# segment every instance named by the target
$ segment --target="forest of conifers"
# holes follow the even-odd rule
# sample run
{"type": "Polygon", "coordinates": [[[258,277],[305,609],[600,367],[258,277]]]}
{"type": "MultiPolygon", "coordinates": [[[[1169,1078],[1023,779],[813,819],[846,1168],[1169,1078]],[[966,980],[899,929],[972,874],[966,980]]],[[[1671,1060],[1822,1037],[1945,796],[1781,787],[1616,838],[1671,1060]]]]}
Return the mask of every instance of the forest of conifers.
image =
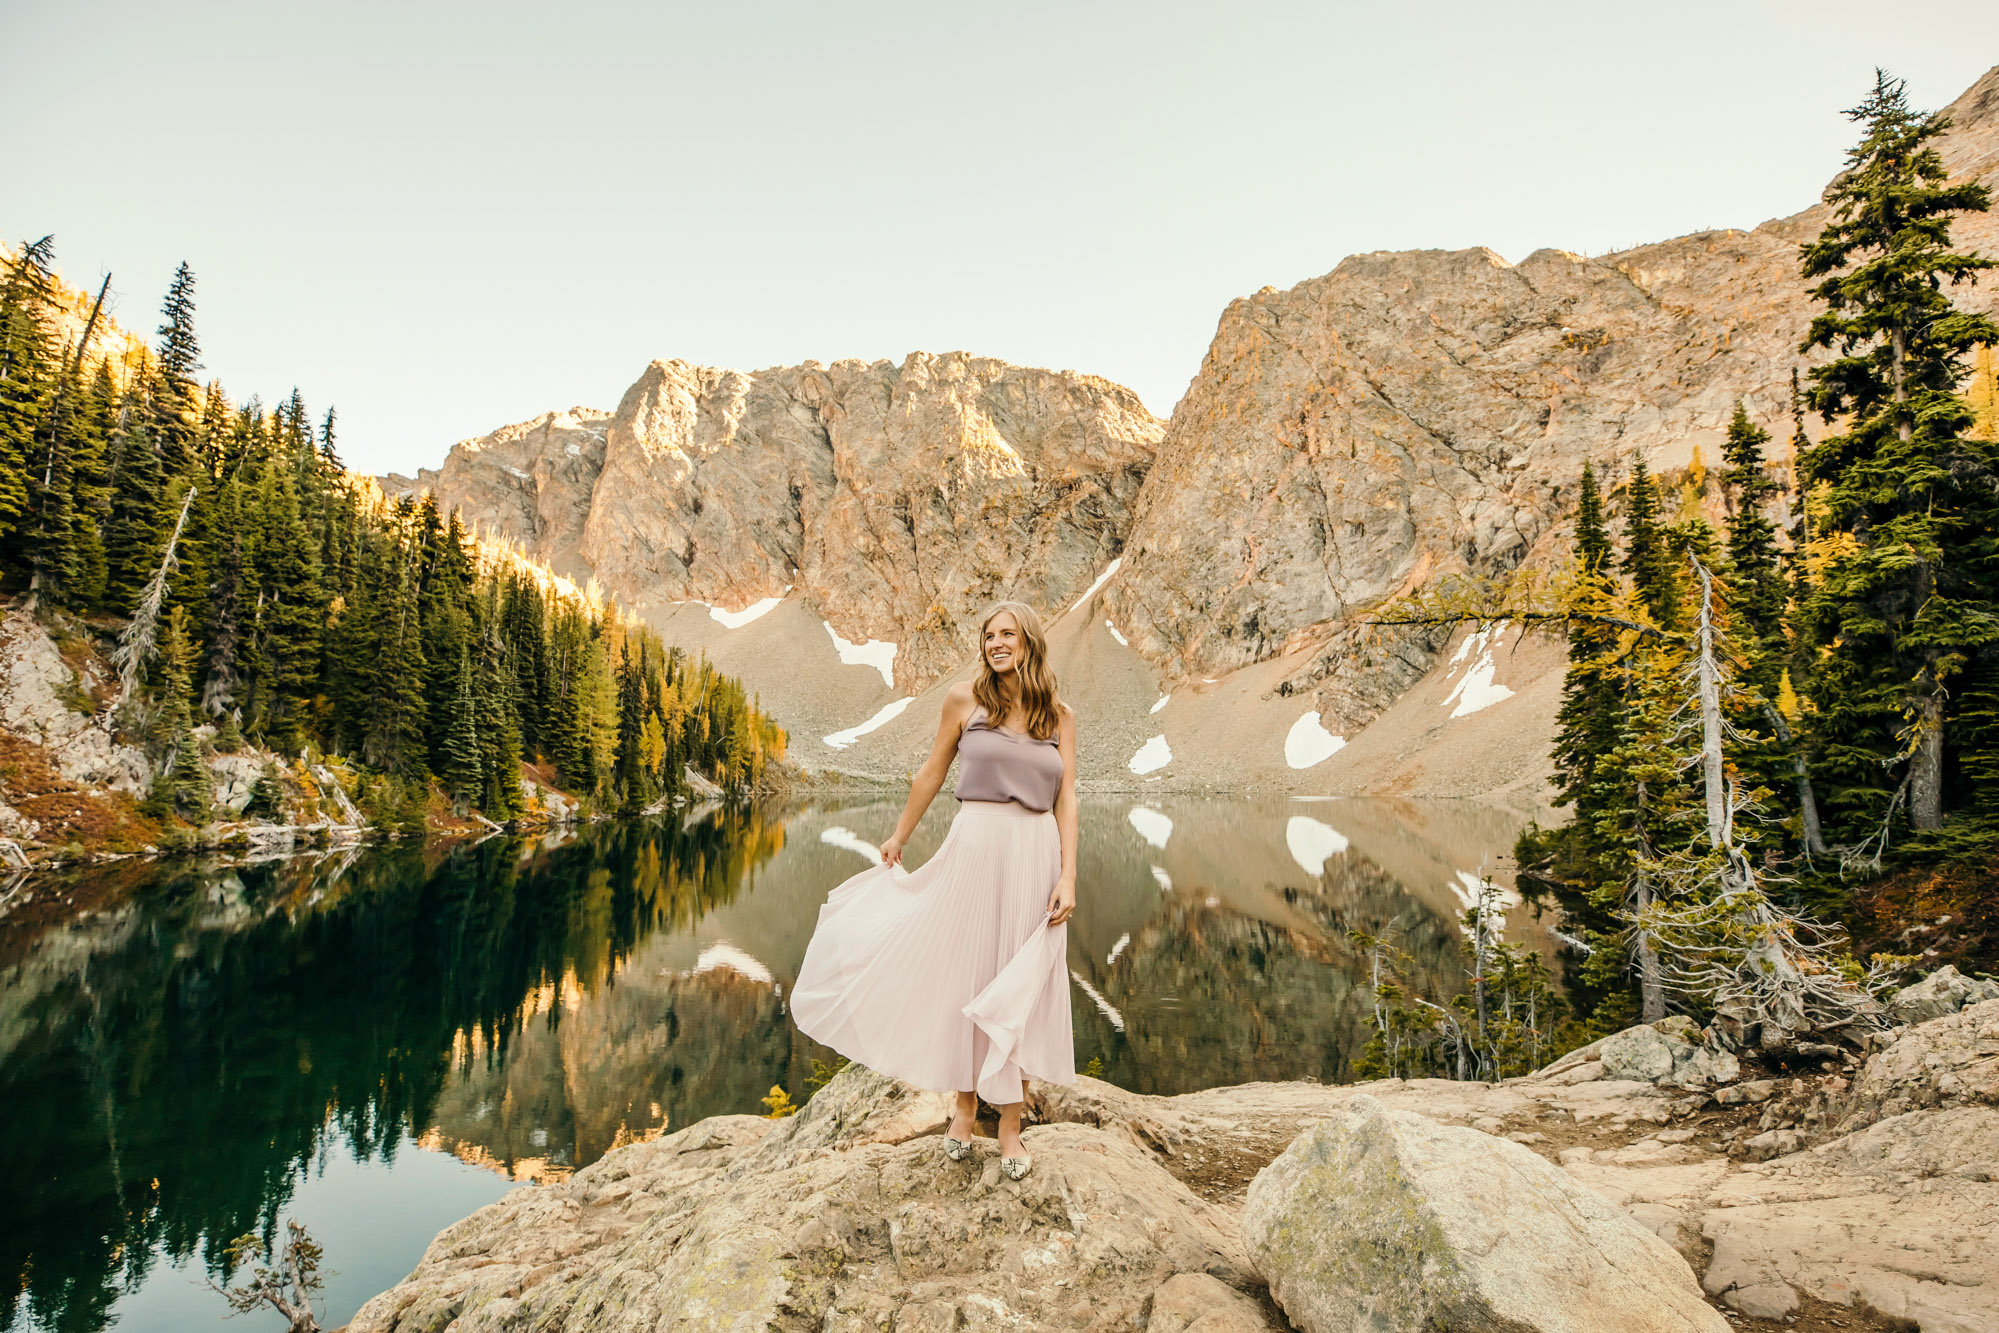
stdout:
{"type": "MultiPolygon", "coordinates": [[[[1518,853],[1524,877],[1554,889],[1588,959],[1583,996],[1600,1032],[1680,1006],[1703,1016],[1726,1008],[1760,970],[1844,978],[1862,990],[1909,959],[1857,953],[1836,927],[1850,920],[1855,887],[1900,865],[1989,862],[1999,844],[1999,443],[1994,427],[1991,359],[1999,328],[1951,299],[1996,261],[1951,249],[1952,218],[1990,207],[1984,185],[1950,181],[1934,145],[1949,121],[1910,110],[1901,84],[1883,77],[1852,117],[1864,133],[1827,197],[1833,218],[1799,255],[1820,313],[1798,333],[1798,354],[1819,356],[1793,380],[1791,477],[1773,476],[1764,452],[1772,436],[1738,405],[1716,474],[1690,469],[1677,487],[1658,486],[1637,457],[1618,496],[1623,541],[1614,541],[1598,476],[1582,474],[1572,574],[1549,602],[1569,627],[1570,657],[1554,763],[1568,825],[1523,836],[1518,853]],[[1724,518],[1718,531],[1701,502],[1718,485],[1724,518]],[[1815,444],[1804,429],[1811,412],[1828,428],[1815,444]]],[[[1827,1019],[1806,1000],[1788,1023],[1827,1019]]]]}
{"type": "Polygon", "coordinates": [[[199,383],[193,275],[183,264],[173,280],[153,347],[109,329],[101,305],[64,287],[55,273],[52,237],[7,256],[0,286],[0,585],[44,617],[64,617],[109,641],[133,691],[113,721],[146,749],[158,772],[147,813],[199,823],[211,813],[203,749],[229,751],[248,741],[290,756],[309,749],[350,758],[373,778],[373,808],[412,826],[434,792],[501,822],[521,813],[523,759],[596,809],[640,809],[683,788],[689,764],[738,796],[760,787],[786,739],[734,680],[664,644],[653,632],[500,543],[479,539],[429,497],[386,500],[372,481],[346,472],[335,453],[335,413],[314,422],[297,390],[277,406],[231,400],[218,382],[199,383]]]}

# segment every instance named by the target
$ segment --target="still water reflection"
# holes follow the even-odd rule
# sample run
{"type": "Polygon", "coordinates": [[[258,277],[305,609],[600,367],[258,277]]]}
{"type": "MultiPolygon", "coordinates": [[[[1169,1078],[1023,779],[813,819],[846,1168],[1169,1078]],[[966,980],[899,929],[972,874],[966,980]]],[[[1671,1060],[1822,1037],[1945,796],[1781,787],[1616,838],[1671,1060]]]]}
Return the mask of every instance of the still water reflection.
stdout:
{"type": "MultiPolygon", "coordinates": [[[[602,825],[540,841],[495,839],[450,851],[384,848],[230,868],[131,866],[65,886],[93,910],[45,925],[0,917],[0,1138],[12,1155],[0,1186],[0,1329],[203,1328],[222,1322],[223,1302],[199,1286],[230,1237],[296,1215],[328,1245],[330,1327],[411,1269],[432,1232],[519,1182],[561,1178],[615,1147],[719,1113],[753,1111],[773,1083],[803,1099],[813,1060],[832,1056],[790,1026],[784,999],[828,888],[866,865],[901,807],[888,801],[768,811],[709,809],[681,821],[602,825]]],[[[1167,1093],[1256,1079],[1343,1079],[1364,1038],[1368,994],[1347,929],[1394,933],[1436,995],[1462,987],[1457,914],[1475,869],[1510,848],[1518,820],[1476,807],[1368,801],[1090,800],[1083,804],[1078,908],[1069,931],[1077,1058],[1127,1088],[1167,1093]]],[[[914,865],[941,841],[953,803],[940,802],[908,851],[914,865]]],[[[1536,928],[1520,908],[1515,937],[1536,928]]]]}

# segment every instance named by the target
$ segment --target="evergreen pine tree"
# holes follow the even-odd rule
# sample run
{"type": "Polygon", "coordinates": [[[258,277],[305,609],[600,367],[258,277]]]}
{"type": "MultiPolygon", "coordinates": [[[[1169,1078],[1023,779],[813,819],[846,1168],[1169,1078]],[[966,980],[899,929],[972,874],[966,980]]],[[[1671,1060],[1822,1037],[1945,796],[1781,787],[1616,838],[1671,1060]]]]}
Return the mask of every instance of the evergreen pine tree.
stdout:
{"type": "Polygon", "coordinates": [[[196,441],[197,467],[212,480],[219,480],[228,470],[226,464],[234,420],[234,412],[220,382],[212,379],[206,389],[196,441]]]}
{"type": "Polygon", "coordinates": [[[1741,401],[1737,402],[1724,445],[1725,470],[1722,477],[1729,502],[1728,549],[1734,592],[1733,603],[1742,626],[1758,645],[1772,645],[1780,639],[1786,591],[1779,559],[1775,525],[1766,512],[1770,499],[1780,488],[1764,469],[1763,448],[1770,439],[1768,432],[1750,420],[1741,401]]]}
{"type": "Polygon", "coordinates": [[[207,661],[201,700],[202,711],[214,717],[235,713],[244,676],[243,635],[248,606],[256,601],[260,587],[251,554],[243,484],[234,477],[222,483],[216,507],[216,542],[210,567],[207,661]]]}
{"type": "Polygon", "coordinates": [[[478,633],[480,649],[476,672],[482,780],[481,807],[489,818],[503,822],[514,820],[522,813],[520,730],[513,695],[513,685],[498,621],[499,601],[497,587],[486,592],[478,633]]]}
{"type": "Polygon", "coordinates": [[[1812,578],[1807,557],[1812,538],[1809,510],[1809,490],[1805,462],[1812,445],[1805,427],[1805,398],[1800,385],[1799,370],[1792,368],[1790,402],[1792,419],[1791,450],[1792,455],[1791,524],[1786,535],[1789,543],[1789,603],[1785,627],[1792,647],[1787,667],[1799,682],[1808,680],[1816,654],[1817,636],[1805,621],[1804,612],[1815,603],[1811,595],[1812,578]]]}
{"type": "Polygon", "coordinates": [[[336,476],[343,470],[337,453],[335,424],[337,415],[335,409],[329,406],[321,424],[318,448],[319,460],[328,473],[336,476]]]}
{"type": "Polygon", "coordinates": [[[443,724],[438,743],[438,778],[460,812],[480,798],[483,790],[482,750],[478,729],[479,702],[469,653],[461,652],[456,672],[456,684],[439,721],[443,724]]]}
{"type": "Polygon", "coordinates": [[[199,465],[203,394],[193,375],[200,369],[198,343],[194,328],[194,276],[185,261],[179,265],[164,304],[164,321],[159,328],[151,401],[154,440],[169,478],[193,473],[199,465]]]}
{"type": "Polygon", "coordinates": [[[1948,804],[1952,680],[1995,638],[1999,596],[1984,548],[1999,517],[1999,460],[1991,443],[1967,438],[1975,414],[1956,394],[1972,346],[1999,342],[1992,320],[1956,309],[1945,288],[1972,280],[1995,261],[1949,248],[1952,217],[1989,208],[1989,192],[1975,180],[1952,184],[1935,142],[1949,126],[1948,117],[1911,111],[1902,83],[1878,72],[1874,90],[1848,114],[1864,131],[1826,197],[1833,215],[1818,237],[1800,247],[1802,273],[1819,281],[1811,294],[1824,305],[1799,350],[1834,349],[1834,360],[1811,369],[1810,402],[1828,422],[1844,414],[1847,427],[1806,451],[1803,465],[1825,517],[1817,538],[1827,546],[1814,626],[1827,655],[1813,685],[1824,767],[1847,794],[1878,793],[1852,810],[1845,831],[1857,837],[1890,812],[1879,774],[1886,765],[1904,766],[1909,818],[1919,831],[1940,827],[1948,804]]]}
{"type": "Polygon", "coordinates": [[[155,804],[200,822],[207,817],[212,795],[209,775],[194,731],[190,697],[194,666],[194,649],[190,640],[185,609],[175,606],[168,614],[159,652],[160,671],[159,694],[152,728],[162,755],[154,790],[155,804]]]}
{"type": "MultiPolygon", "coordinates": [[[[1621,691],[1618,668],[1609,658],[1617,643],[1617,632],[1606,627],[1577,621],[1569,631],[1569,665],[1565,679],[1554,750],[1559,805],[1575,807],[1576,826],[1587,829],[1593,817],[1587,798],[1595,761],[1614,742],[1621,691]]],[[[1581,597],[1595,609],[1605,609],[1615,594],[1615,578],[1611,570],[1613,551],[1593,466],[1586,461],[1582,472],[1575,529],[1575,557],[1581,597]]]]}
{"type": "Polygon", "coordinates": [[[417,574],[412,550],[395,548],[391,555],[392,569],[385,587],[381,611],[382,631],[377,672],[378,682],[363,754],[370,764],[408,777],[422,772],[426,753],[426,708],[423,692],[426,669],[422,646],[417,574]]]}
{"type": "Polygon", "coordinates": [[[81,494],[80,474],[86,472],[93,442],[87,435],[92,422],[83,402],[84,389],[67,363],[61,367],[48,412],[32,440],[26,472],[27,504],[20,526],[20,552],[35,594],[67,599],[86,567],[88,539],[78,501],[81,494]]]}
{"type": "Polygon", "coordinates": [[[651,799],[651,787],[642,757],[642,737],[645,725],[643,660],[633,661],[631,654],[631,642],[629,636],[621,648],[617,676],[617,738],[615,754],[614,781],[627,809],[642,809],[651,799]]]}
{"type": "Polygon", "coordinates": [[[1628,491],[1625,552],[1621,569],[1631,577],[1647,611],[1661,628],[1672,628],[1678,611],[1678,582],[1669,549],[1669,538],[1660,523],[1658,494],[1641,453],[1634,460],[1628,491]]]}
{"type": "Polygon", "coordinates": [[[180,498],[171,491],[167,473],[144,418],[147,414],[147,368],[142,364],[133,382],[121,396],[109,439],[107,526],[103,530],[107,562],[106,609],[118,615],[129,615],[158,560],[180,498]]]}
{"type": "Polygon", "coordinates": [[[456,665],[460,657],[469,654],[472,648],[470,602],[474,570],[455,511],[448,525],[441,519],[433,496],[426,494],[416,513],[416,534],[421,555],[423,651],[431,672],[423,687],[432,720],[428,730],[433,744],[432,765],[442,771],[444,759],[441,749],[447,716],[457,692],[456,665]]]}
{"type": "Polygon", "coordinates": [[[514,675],[514,696],[517,702],[524,750],[533,756],[550,752],[547,736],[552,701],[549,630],[543,597],[534,580],[517,570],[507,575],[504,617],[507,657],[514,675]]]}
{"type": "Polygon", "coordinates": [[[547,758],[555,764],[565,787],[580,794],[588,792],[589,746],[583,723],[585,712],[578,699],[583,691],[588,658],[586,630],[582,616],[570,605],[558,604],[551,617],[550,650],[551,682],[544,740],[547,758]]]}
{"type": "Polygon", "coordinates": [[[283,748],[297,750],[311,737],[314,728],[313,697],[320,679],[321,626],[326,611],[316,542],[312,541],[294,478],[284,474],[266,479],[263,498],[266,507],[265,530],[260,552],[260,580],[265,596],[260,616],[266,714],[262,721],[267,737],[283,748]]]}
{"type": "Polygon", "coordinates": [[[28,462],[56,388],[58,354],[52,332],[53,237],[46,236],[23,246],[21,255],[8,266],[4,280],[0,282],[0,538],[12,532],[29,501],[28,462]]]}
{"type": "Polygon", "coordinates": [[[118,392],[108,360],[101,360],[81,392],[77,413],[72,417],[70,458],[73,493],[73,569],[64,598],[79,609],[94,610],[102,607],[109,575],[108,560],[103,534],[108,515],[110,489],[107,483],[106,462],[109,435],[118,410],[118,392]]]}
{"type": "Polygon", "coordinates": [[[385,681],[383,674],[384,640],[389,628],[385,613],[393,604],[389,583],[400,552],[390,537],[367,521],[360,521],[352,537],[352,551],[346,555],[344,573],[334,571],[342,589],[337,602],[337,614],[327,628],[325,690],[333,709],[334,745],[345,753],[365,751],[373,711],[385,681]]]}

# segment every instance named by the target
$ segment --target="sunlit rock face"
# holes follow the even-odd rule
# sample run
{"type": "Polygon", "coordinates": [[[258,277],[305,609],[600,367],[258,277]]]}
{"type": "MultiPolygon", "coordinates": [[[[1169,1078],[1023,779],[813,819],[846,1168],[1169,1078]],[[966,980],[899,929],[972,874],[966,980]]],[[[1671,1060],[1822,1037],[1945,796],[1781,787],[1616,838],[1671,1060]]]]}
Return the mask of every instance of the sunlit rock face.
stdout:
{"type": "Polygon", "coordinates": [[[576,407],[504,427],[454,446],[441,470],[421,469],[414,479],[391,475],[382,479],[389,495],[420,488],[433,490],[446,507],[459,507],[465,521],[480,530],[514,539],[565,575],[581,573],[579,550],[596,481],[603,467],[611,413],[576,407]]]}
{"type": "MultiPolygon", "coordinates": [[[[1545,248],[1514,264],[1487,249],[1355,254],[1324,276],[1233,301],[1225,311],[1201,369],[1177,408],[1139,502],[1121,576],[1107,590],[1106,605],[1135,648],[1174,677],[1215,676],[1290,650],[1325,649],[1341,659],[1313,687],[1322,710],[1353,725],[1385,705],[1365,698],[1376,675],[1408,676],[1407,664],[1385,657],[1371,663],[1335,636],[1356,611],[1453,570],[1503,570],[1559,549],[1582,463],[1591,459],[1615,481],[1641,452],[1656,469],[1684,465],[1698,446],[1712,464],[1737,400],[1783,444],[1789,439],[1788,384],[1814,305],[1798,272],[1798,248],[1827,222],[1823,204],[1748,231],[1708,231],[1593,259],[1545,248]]],[[[1999,68],[1955,102],[1944,158],[1950,170],[1999,183],[1999,68]]],[[[1971,214],[1955,226],[1958,246],[1999,252],[1999,218],[1971,214]]],[[[1999,283],[1958,290],[1965,306],[1992,311],[1999,283]]]]}
{"type": "Polygon", "coordinates": [[[896,685],[918,689],[965,658],[982,606],[1006,594],[1049,608],[1075,598],[1114,556],[1163,426],[1129,390],[1093,376],[1024,368],[970,355],[913,353],[901,363],[846,361],[738,373],[673,360],[652,362],[608,418],[579,409],[456,446],[441,470],[418,477],[442,502],[519,539],[569,573],[584,565],[623,603],[644,610],[687,599],[738,609],[799,587],[846,638],[897,642],[896,685]]]}

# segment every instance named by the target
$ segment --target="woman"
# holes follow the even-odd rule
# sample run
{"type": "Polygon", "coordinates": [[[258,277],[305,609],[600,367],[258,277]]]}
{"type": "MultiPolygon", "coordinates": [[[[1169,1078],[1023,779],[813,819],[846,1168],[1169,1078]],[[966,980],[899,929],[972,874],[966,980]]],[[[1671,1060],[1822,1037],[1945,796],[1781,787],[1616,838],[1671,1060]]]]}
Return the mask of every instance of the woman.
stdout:
{"type": "Polygon", "coordinates": [[[956,1107],[943,1144],[952,1162],[969,1157],[979,1097],[997,1108],[1002,1171],[1018,1181],[1032,1165],[1019,1140],[1023,1076],[1067,1084],[1075,1079],[1066,960],[1066,924],[1074,908],[1077,828],[1074,713],[1058,700],[1039,618],[1024,603],[1009,601],[992,606],[981,622],[982,661],[976,680],[950,687],[931,754],[916,774],[895,832],[880,846],[881,862],[830,891],[790,998],[798,1030],[868,1067],[931,1090],[956,1092],[956,1107]],[[959,759],[958,810],[937,852],[913,873],[900,865],[903,849],[944,781],[955,755],[959,759]]]}

